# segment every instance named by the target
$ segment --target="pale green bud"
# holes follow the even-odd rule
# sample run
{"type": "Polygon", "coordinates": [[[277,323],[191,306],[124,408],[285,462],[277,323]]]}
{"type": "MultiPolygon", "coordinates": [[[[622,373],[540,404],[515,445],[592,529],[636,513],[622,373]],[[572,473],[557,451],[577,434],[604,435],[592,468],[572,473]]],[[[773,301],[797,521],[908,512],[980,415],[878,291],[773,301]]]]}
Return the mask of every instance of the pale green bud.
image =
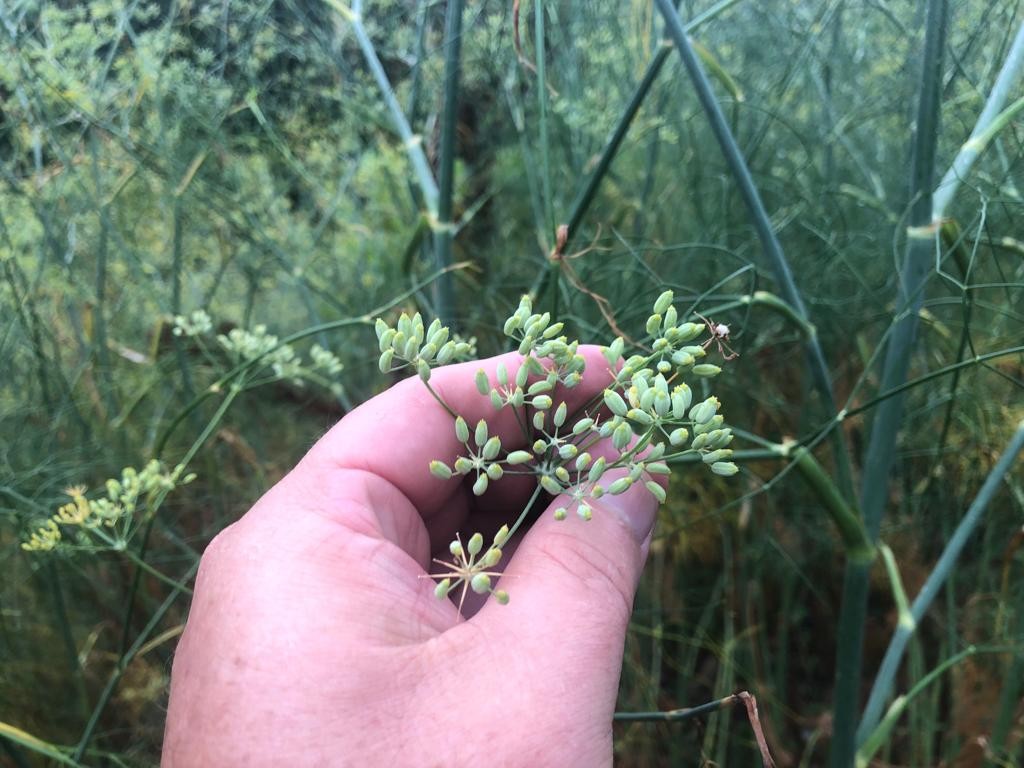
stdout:
{"type": "Polygon", "coordinates": [[[695,365],[692,370],[693,374],[700,377],[708,378],[716,376],[721,372],[721,368],[715,365],[714,364],[703,364],[695,365]]]}
{"type": "Polygon", "coordinates": [[[500,410],[504,404],[497,390],[491,390],[489,393],[489,397],[492,405],[496,410],[500,410]]]}
{"type": "Polygon", "coordinates": [[[645,486],[649,491],[660,503],[664,503],[666,499],[666,492],[664,488],[655,481],[645,481],[645,486]]]}
{"type": "Polygon", "coordinates": [[[554,427],[560,427],[564,424],[567,417],[567,406],[565,402],[561,402],[555,412],[553,418],[554,427]]]}
{"type": "Polygon", "coordinates": [[[485,420],[481,419],[477,424],[474,433],[474,441],[477,447],[482,447],[488,441],[488,427],[485,420]]]}
{"type": "Polygon", "coordinates": [[[626,417],[631,420],[636,422],[646,427],[652,425],[654,421],[652,416],[645,411],[638,409],[632,409],[627,412],[626,417]]]}
{"type": "Polygon", "coordinates": [[[570,477],[568,470],[562,466],[558,466],[554,471],[555,477],[563,483],[569,483],[570,477]]]}
{"type": "Polygon", "coordinates": [[[690,419],[699,425],[708,422],[715,414],[720,404],[717,398],[712,396],[691,408],[689,415],[690,419]]]}
{"type": "Polygon", "coordinates": [[[736,474],[739,470],[735,463],[729,462],[715,462],[711,467],[712,472],[718,475],[728,477],[736,474]]]}
{"type": "Polygon", "coordinates": [[[473,468],[473,464],[467,457],[458,457],[454,463],[454,467],[455,471],[462,475],[468,474],[473,468]]]}
{"type": "Polygon", "coordinates": [[[622,423],[615,428],[612,437],[613,446],[620,451],[626,448],[632,436],[632,430],[627,423],[622,423]]]}
{"type": "Polygon", "coordinates": [[[567,460],[575,458],[578,452],[578,449],[576,445],[567,443],[560,446],[558,451],[560,458],[567,460]]]}
{"type": "Polygon", "coordinates": [[[675,419],[683,419],[692,401],[692,391],[689,386],[684,383],[674,388],[672,395],[672,414],[675,419]]]}
{"type": "Polygon", "coordinates": [[[538,439],[533,443],[532,449],[535,453],[540,454],[545,452],[547,448],[547,444],[543,439],[538,439]]]}
{"type": "Polygon", "coordinates": [[[463,546],[460,541],[456,540],[450,543],[449,548],[450,552],[454,557],[459,558],[464,557],[464,551],[463,546]]]}
{"type": "Polygon", "coordinates": [[[546,410],[552,407],[553,402],[551,397],[547,395],[540,395],[533,398],[532,402],[532,406],[540,410],[546,410]]]}
{"type": "Polygon", "coordinates": [[[594,423],[594,419],[590,418],[584,418],[579,421],[573,426],[572,433],[573,435],[578,436],[590,430],[594,423]]]}
{"type": "Polygon", "coordinates": [[[546,415],[545,411],[540,410],[533,414],[532,421],[534,428],[538,430],[542,430],[545,425],[546,415]]]}
{"type": "Polygon", "coordinates": [[[724,422],[724,418],[721,414],[717,414],[708,421],[702,424],[695,425],[693,430],[695,434],[709,433],[709,441],[710,439],[710,433],[720,428],[724,422]]]}
{"type": "Polygon", "coordinates": [[[672,290],[666,290],[658,296],[653,306],[654,313],[659,314],[663,314],[668,310],[672,303],[674,295],[672,290]]]}
{"type": "Polygon", "coordinates": [[[552,381],[545,380],[534,382],[527,390],[528,395],[533,396],[548,392],[552,390],[554,385],[552,381]]]}
{"type": "Polygon", "coordinates": [[[509,380],[507,368],[505,364],[502,362],[497,365],[496,370],[497,379],[500,385],[504,387],[508,387],[509,380]]]}
{"type": "Polygon", "coordinates": [[[379,338],[378,349],[382,352],[390,348],[394,337],[396,333],[395,329],[387,328],[379,338]]]}
{"type": "Polygon", "coordinates": [[[476,372],[474,381],[477,389],[480,394],[486,396],[491,390],[489,380],[485,371],[481,368],[476,372]]]}
{"type": "Polygon", "coordinates": [[[421,359],[417,363],[417,372],[420,379],[425,382],[429,381],[431,374],[431,369],[428,363],[425,360],[421,359]]]}
{"type": "Polygon", "coordinates": [[[548,339],[552,339],[559,334],[564,326],[564,323],[560,322],[547,328],[542,334],[543,338],[548,339]]]}
{"type": "Polygon", "coordinates": [[[477,555],[482,550],[483,544],[483,536],[479,533],[474,533],[470,539],[467,546],[470,555],[473,556],[477,555]]]}
{"type": "Polygon", "coordinates": [[[715,449],[723,448],[730,444],[733,438],[731,429],[718,429],[708,432],[708,446],[715,449]]]}
{"type": "Polygon", "coordinates": [[[493,548],[488,549],[481,560],[481,564],[486,568],[493,568],[501,560],[502,552],[499,548],[491,547],[493,548]]]}
{"type": "Polygon", "coordinates": [[[618,416],[625,416],[628,410],[627,405],[619,393],[613,390],[607,389],[604,392],[604,402],[611,412],[618,416]]]}
{"type": "Polygon", "coordinates": [[[592,508],[588,505],[584,503],[580,503],[578,506],[577,511],[578,516],[583,520],[588,521],[592,519],[592,508]]]}
{"type": "Polygon", "coordinates": [[[658,393],[654,388],[645,388],[644,390],[637,400],[637,404],[640,409],[644,411],[650,411],[653,407],[655,399],[658,393]]]}
{"type": "Polygon", "coordinates": [[[515,381],[517,388],[524,388],[527,384],[529,373],[529,367],[524,364],[519,367],[516,374],[515,381]]]}
{"type": "Polygon", "coordinates": [[[437,361],[439,365],[447,365],[453,358],[456,351],[456,345],[454,341],[449,341],[440,348],[437,357],[437,361]]]}
{"type": "Polygon", "coordinates": [[[379,361],[379,369],[382,373],[386,374],[390,372],[392,360],[394,356],[394,351],[391,349],[386,349],[381,355],[379,361]]]}
{"type": "Polygon", "coordinates": [[[585,452],[576,457],[575,468],[578,471],[582,471],[587,469],[591,462],[592,458],[590,453],[585,452]]]}
{"type": "Polygon", "coordinates": [[[608,492],[613,495],[618,495],[623,493],[631,487],[633,481],[628,477],[621,477],[613,482],[608,488],[608,492]]]}
{"type": "Polygon", "coordinates": [[[479,594],[484,594],[490,591],[491,587],[491,577],[484,573],[476,573],[471,580],[470,585],[473,591],[479,594]]]}
{"type": "Polygon", "coordinates": [[[401,355],[404,359],[409,360],[416,357],[419,347],[419,343],[415,337],[411,337],[407,339],[401,355]]]}
{"type": "Polygon", "coordinates": [[[553,495],[561,494],[563,489],[555,479],[549,475],[542,475],[540,478],[540,484],[544,490],[553,495]]]}
{"type": "Polygon", "coordinates": [[[646,326],[646,330],[649,335],[655,336],[660,328],[662,319],[660,314],[653,314],[647,319],[646,326]]]}
{"type": "Polygon", "coordinates": [[[429,467],[431,474],[442,480],[446,480],[452,478],[452,470],[447,465],[440,461],[435,460],[430,462],[429,467]]]}
{"type": "Polygon", "coordinates": [[[447,597],[451,587],[451,578],[445,578],[435,586],[434,594],[437,599],[443,599],[447,597]]]}
{"type": "Polygon", "coordinates": [[[489,480],[487,474],[480,474],[474,483],[472,489],[473,494],[477,496],[481,496],[487,491],[489,480]]]}
{"type": "Polygon", "coordinates": [[[494,599],[501,605],[506,605],[509,603],[510,597],[507,591],[503,590],[497,590],[493,592],[494,599]]]}
{"type": "Polygon", "coordinates": [[[510,401],[513,406],[520,409],[525,403],[525,395],[522,389],[517,387],[517,388],[512,394],[510,401]]]}
{"type": "Polygon", "coordinates": [[[517,450],[508,454],[506,458],[507,463],[511,465],[519,465],[531,461],[533,458],[532,454],[524,450],[517,450]]]}
{"type": "Polygon", "coordinates": [[[664,313],[664,324],[663,326],[666,330],[675,328],[677,321],[677,311],[673,306],[669,306],[664,313]]]}
{"type": "Polygon", "coordinates": [[[708,437],[706,433],[702,433],[695,436],[690,446],[694,449],[700,449],[705,447],[707,443],[708,437]]]}
{"type": "Polygon", "coordinates": [[[695,361],[693,356],[679,349],[678,351],[674,352],[671,359],[674,364],[684,368],[694,365],[695,361]]]}
{"type": "Polygon", "coordinates": [[[482,449],[482,457],[487,461],[493,461],[497,456],[501,447],[501,442],[499,436],[494,436],[487,439],[482,449]]]}
{"type": "Polygon", "coordinates": [[[501,527],[494,537],[493,542],[493,546],[501,549],[507,541],[509,536],[510,530],[507,524],[501,527]]]}
{"type": "Polygon", "coordinates": [[[554,517],[556,521],[564,521],[567,516],[567,510],[563,507],[558,507],[554,512],[554,517]]]}
{"type": "Polygon", "coordinates": [[[507,319],[504,325],[503,331],[505,335],[510,336],[521,327],[521,320],[516,314],[507,319]]]}
{"type": "Polygon", "coordinates": [[[466,422],[461,415],[456,417],[455,424],[455,432],[458,442],[467,443],[469,439],[469,430],[466,422]]]}
{"type": "Polygon", "coordinates": [[[385,332],[390,328],[381,318],[377,318],[375,322],[375,330],[377,339],[380,340],[385,332]]]}
{"type": "Polygon", "coordinates": [[[705,330],[706,326],[701,323],[696,323],[688,322],[677,326],[678,338],[679,342],[685,342],[693,339],[700,335],[705,330]]]}
{"type": "Polygon", "coordinates": [[[437,351],[437,345],[430,343],[428,343],[419,350],[418,356],[420,360],[429,362],[433,358],[437,351]]]}
{"type": "Polygon", "coordinates": [[[494,463],[489,465],[485,471],[490,481],[499,481],[503,475],[504,471],[500,464],[494,463]]]}
{"type": "Polygon", "coordinates": [[[645,468],[647,472],[653,475],[668,475],[671,473],[671,469],[664,462],[652,461],[645,462],[645,468]]]}

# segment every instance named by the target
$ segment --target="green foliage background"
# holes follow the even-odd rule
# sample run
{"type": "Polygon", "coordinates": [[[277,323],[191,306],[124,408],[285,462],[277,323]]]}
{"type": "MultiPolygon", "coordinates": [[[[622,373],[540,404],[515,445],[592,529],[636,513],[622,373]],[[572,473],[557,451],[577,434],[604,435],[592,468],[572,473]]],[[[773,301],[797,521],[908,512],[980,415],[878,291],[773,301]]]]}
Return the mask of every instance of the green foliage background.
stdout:
{"type": "MultiPolygon", "coordinates": [[[[150,765],[158,761],[169,664],[188,601],[179,593],[129,664],[123,655],[173,590],[147,575],[135,594],[135,566],[118,552],[27,554],[18,545],[82,483],[95,489],[126,466],[179,461],[215,413],[216,396],[186,410],[231,365],[169,332],[170,318],[203,308],[221,330],[265,324],[280,337],[347,317],[359,322],[305,338],[335,352],[346,366],[333,387],[277,380],[240,395],[193,460],[198,481],[173,494],[157,515],[143,557],[173,581],[184,577],[209,539],[247,509],[346,410],[389,385],[376,370],[374,338],[366,314],[407,292],[393,308],[438,313],[435,283],[437,264],[420,188],[348,21],[320,0],[7,1],[0,6],[0,723],[72,752],[80,744],[83,764],[150,765]]],[[[534,4],[521,3],[517,56],[512,3],[472,2],[464,9],[455,161],[453,307],[456,329],[485,355],[504,349],[499,326],[526,290],[559,311],[583,340],[610,341],[610,322],[638,336],[655,295],[670,286],[684,306],[730,325],[738,357],[715,384],[734,425],[767,440],[813,443],[830,420],[808,376],[800,327],[750,298],[758,291],[779,293],[733,179],[675,54],[661,71],[560,263],[550,264],[558,225],[566,221],[649,61],[664,46],[661,20],[649,2],[543,1],[543,50],[536,50],[534,4]]],[[[830,368],[836,400],[852,409],[877,403],[879,353],[890,330],[911,196],[907,193],[926,4],[811,0],[767,3],[725,2],[693,34],[790,263],[830,368]]],[[[628,643],[619,708],[624,711],[684,708],[743,689],[757,695],[769,743],[780,765],[823,765],[829,740],[843,553],[817,499],[784,461],[762,459],[727,482],[681,466],[659,526],[628,643]]],[[[912,380],[881,537],[894,548],[908,594],[915,594],[1024,412],[1024,234],[1020,231],[1023,128],[1018,116],[1000,133],[967,179],[950,212],[960,233],[937,243],[910,369],[912,380]],[[1008,352],[933,378],[928,372],[1001,350],[1008,352]]],[[[1024,485],[1019,470],[1008,477],[939,600],[913,640],[896,689],[902,692],[970,642],[985,648],[915,698],[880,757],[891,765],[1021,765],[1024,662],[1024,485]]],[[[429,162],[438,169],[444,120],[444,2],[381,0],[364,8],[366,31],[429,162]]],[[[952,2],[940,85],[939,175],[969,135],[1024,14],[1017,0],[952,2]]],[[[683,723],[620,723],[615,745],[621,765],[752,764],[757,750],[742,708],[683,723]]],[[[891,592],[880,565],[874,570],[865,644],[865,693],[896,623],[891,592]]],[[[859,476],[872,406],[841,423],[859,476]]],[[[0,765],[47,764],[32,744],[0,737],[0,765]]],[[[684,20],[713,6],[684,0],[684,20]]],[[[825,445],[815,455],[831,470],[825,445]]]]}

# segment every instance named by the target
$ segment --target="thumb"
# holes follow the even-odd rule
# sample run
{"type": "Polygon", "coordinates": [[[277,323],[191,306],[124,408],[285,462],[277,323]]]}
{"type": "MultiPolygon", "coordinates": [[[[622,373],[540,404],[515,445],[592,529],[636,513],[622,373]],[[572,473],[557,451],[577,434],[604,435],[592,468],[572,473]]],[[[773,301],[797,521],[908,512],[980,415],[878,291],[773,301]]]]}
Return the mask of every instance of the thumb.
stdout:
{"type": "MultiPolygon", "coordinates": [[[[591,501],[592,519],[580,519],[567,496],[557,497],[520,543],[501,578],[501,586],[512,595],[509,604],[502,607],[491,600],[474,620],[488,624],[511,643],[517,655],[531,659],[531,665],[546,667],[553,676],[565,682],[565,693],[577,704],[592,695],[590,701],[611,716],[617,691],[625,634],[637,585],[646,558],[658,504],[642,483],[635,483],[625,492],[591,501]],[[566,520],[556,521],[553,510],[564,506],[570,511],[566,520]]],[[[614,479],[613,471],[606,473],[608,481],[614,479]]]]}

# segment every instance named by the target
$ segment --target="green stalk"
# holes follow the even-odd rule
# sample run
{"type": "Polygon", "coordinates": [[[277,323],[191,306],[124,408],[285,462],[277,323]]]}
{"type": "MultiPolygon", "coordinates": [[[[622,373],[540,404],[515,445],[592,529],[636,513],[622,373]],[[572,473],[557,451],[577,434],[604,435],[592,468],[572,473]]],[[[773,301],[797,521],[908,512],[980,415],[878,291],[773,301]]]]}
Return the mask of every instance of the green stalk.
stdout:
{"type": "Polygon", "coordinates": [[[612,719],[616,722],[678,722],[687,720],[732,706],[740,701],[739,697],[735,694],[714,700],[698,706],[664,711],[622,712],[615,712],[612,719]]]}
{"type": "Polygon", "coordinates": [[[955,159],[934,192],[931,221],[938,224],[945,217],[947,209],[963,181],[969,173],[976,159],[984,150],[995,134],[1005,126],[1016,112],[1024,106],[1024,99],[1020,99],[1004,112],[1000,113],[1024,65],[1024,23],[1018,30],[1010,50],[968,140],[960,149],[955,159]]]}
{"type": "MultiPolygon", "coordinates": [[[[100,718],[114,693],[121,678],[132,660],[149,638],[164,616],[182,592],[180,588],[175,588],[157,609],[131,646],[120,658],[96,704],[73,754],[72,758],[76,763],[81,760],[94,734],[100,718]]],[[[199,568],[198,560],[191,566],[181,580],[182,584],[190,580],[199,568]]]]}
{"type": "MultiPolygon", "coordinates": [[[[766,255],[772,267],[784,298],[806,322],[807,313],[789,267],[747,165],[697,56],[693,49],[677,11],[670,0],[655,0],[658,8],[665,20],[668,33],[678,51],[725,158],[736,181],[766,255]]],[[[815,334],[804,343],[810,363],[811,373],[828,414],[836,413],[836,409],[830,376],[823,352],[815,334]]],[[[851,469],[842,434],[837,431],[831,434],[832,447],[841,489],[847,498],[854,499],[851,469]]]]}
{"type": "MultiPolygon", "coordinates": [[[[538,99],[541,158],[541,170],[542,194],[545,218],[544,223],[546,228],[545,239],[553,232],[555,219],[553,209],[553,202],[551,186],[551,171],[548,124],[548,96],[547,89],[544,5],[542,0],[534,0],[534,24],[535,54],[538,85],[537,89],[538,99]]],[[[557,312],[553,309],[551,313],[557,317],[557,312]]],[[[552,292],[557,297],[557,289],[552,292]]]]}
{"type": "MultiPolygon", "coordinates": [[[[567,236],[564,248],[570,244],[576,235],[583,220],[623,141],[657,77],[672,51],[671,45],[665,42],[651,59],[626,107],[605,143],[595,168],[579,191],[572,205],[566,225],[567,236]]],[[[693,31],[740,1],[736,0],[721,0],[685,25],[686,32],[693,31]]],[[[529,293],[538,297],[544,292],[546,280],[554,273],[543,271],[529,293]]]]}
{"type": "MultiPolygon", "coordinates": [[[[924,286],[933,256],[933,236],[914,236],[931,221],[931,194],[939,115],[939,87],[947,23],[947,0],[929,0],[915,139],[913,150],[910,193],[913,204],[911,213],[907,251],[900,277],[894,325],[888,343],[880,389],[885,392],[905,384],[915,339],[924,286]]],[[[835,727],[831,749],[831,768],[848,768],[854,764],[856,750],[857,717],[861,679],[864,623],[866,619],[869,572],[863,564],[848,562],[846,570],[839,628],[838,659],[833,717],[835,727]]],[[[878,539],[883,509],[888,498],[889,478],[894,460],[896,440],[903,417],[903,392],[883,400],[874,420],[868,447],[865,454],[861,501],[865,525],[873,542],[878,539]]]]}
{"type": "Polygon", "coordinates": [[[422,146],[422,139],[413,133],[408,121],[400,105],[372,42],[366,32],[361,16],[362,0],[356,0],[351,9],[338,0],[323,0],[350,23],[367,64],[381,92],[390,113],[393,125],[400,137],[412,167],[429,213],[436,218],[439,198],[439,191],[422,146]]]}
{"type": "Polygon", "coordinates": [[[856,510],[848,504],[836,485],[807,448],[801,447],[793,453],[795,466],[805,481],[814,491],[835,525],[843,542],[848,562],[868,566],[875,559],[875,547],[868,536],[861,519],[856,510]]]}
{"type": "MultiPolygon", "coordinates": [[[[438,164],[439,180],[439,194],[436,225],[434,233],[436,268],[446,269],[452,263],[452,244],[455,226],[452,217],[454,192],[455,140],[457,129],[457,117],[463,6],[462,0],[447,0],[445,31],[445,55],[444,96],[438,164]]],[[[445,326],[452,326],[454,321],[454,286],[449,274],[435,283],[434,295],[436,315],[445,326]]]]}
{"type": "Polygon", "coordinates": [[[873,686],[857,732],[857,744],[864,744],[878,724],[886,700],[890,694],[906,645],[952,570],[967,541],[979,523],[986,508],[999,489],[1000,485],[1012,466],[1018,453],[1024,448],[1024,420],[1018,426],[1002,455],[987,477],[980,490],[953,534],[910,608],[910,621],[900,621],[887,650],[873,686]]]}
{"type": "Polygon", "coordinates": [[[856,768],[867,768],[873,756],[887,741],[890,733],[909,704],[933,682],[947,670],[957,664],[964,659],[977,653],[979,649],[974,646],[970,646],[964,650],[946,660],[925,676],[905,695],[900,696],[895,699],[886,714],[885,718],[878,726],[857,752],[856,759],[856,768]]]}

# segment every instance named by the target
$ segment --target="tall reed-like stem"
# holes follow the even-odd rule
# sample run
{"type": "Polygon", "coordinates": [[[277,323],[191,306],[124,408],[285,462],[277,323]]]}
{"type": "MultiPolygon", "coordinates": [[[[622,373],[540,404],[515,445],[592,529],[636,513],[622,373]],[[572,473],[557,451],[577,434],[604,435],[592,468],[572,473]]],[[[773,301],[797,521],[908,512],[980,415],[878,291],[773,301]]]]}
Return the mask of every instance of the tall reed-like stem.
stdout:
{"type": "MultiPolygon", "coordinates": [[[[452,219],[454,191],[455,151],[455,140],[456,136],[463,6],[462,0],[448,0],[446,12],[444,92],[438,165],[439,181],[439,196],[434,238],[436,265],[438,269],[446,269],[452,263],[452,245],[455,225],[452,219]]],[[[444,325],[451,326],[454,321],[454,286],[449,274],[435,283],[435,313],[444,325]]]]}
{"type": "Polygon", "coordinates": [[[870,736],[881,718],[886,701],[891,693],[903,654],[911,637],[952,570],[967,541],[979,523],[984,512],[1024,445],[1024,420],[1018,426],[1002,455],[987,477],[979,492],[953,534],[910,608],[910,622],[900,622],[891,640],[876,678],[857,732],[857,740],[860,745],[870,736]]]}
{"type": "MultiPolygon", "coordinates": [[[[671,44],[666,42],[657,51],[648,64],[625,109],[607,139],[593,171],[581,187],[573,202],[566,223],[566,240],[562,247],[564,251],[577,234],[580,226],[613,162],[641,106],[645,101],[657,77],[672,51],[671,44]]],[[[741,0],[721,0],[685,25],[686,32],[694,30],[734,5],[741,0]]],[[[531,290],[532,294],[539,296],[545,289],[545,281],[554,273],[549,270],[542,273],[531,290]]]]}
{"type": "MultiPolygon", "coordinates": [[[[962,145],[954,161],[935,190],[932,201],[932,223],[938,225],[945,216],[948,208],[963,180],[968,174],[975,161],[991,140],[994,127],[997,131],[1007,121],[999,119],[1007,115],[1000,113],[1024,65],[1024,23],[1018,30],[1010,50],[967,142],[962,145]]],[[[1006,112],[1024,107],[1024,98],[1014,103],[1006,112]]]]}
{"type": "MultiPolygon", "coordinates": [[[[924,286],[932,260],[936,234],[931,231],[933,172],[939,120],[939,91],[947,24],[947,0],[929,0],[911,169],[910,198],[912,202],[907,249],[899,281],[894,324],[887,347],[880,389],[886,391],[901,386],[906,380],[915,339],[924,286]]],[[[838,634],[837,667],[831,757],[832,768],[850,768],[855,758],[864,624],[866,615],[868,591],[868,567],[849,560],[846,568],[838,634]]],[[[897,437],[902,420],[904,394],[900,393],[882,402],[875,417],[865,458],[861,499],[865,525],[872,540],[877,540],[884,506],[886,502],[897,437]]]]}
{"type": "MultiPolygon", "coordinates": [[[[771,265],[786,301],[806,320],[807,313],[791,271],[749,170],[723,112],[714,95],[710,83],[690,42],[680,18],[671,0],[655,0],[658,8],[665,20],[667,32],[679,53],[728,165],[735,179],[765,253],[771,265]]],[[[826,412],[830,415],[837,412],[829,372],[817,335],[813,334],[805,342],[813,379],[822,399],[826,412]]],[[[852,475],[842,433],[837,430],[830,435],[841,489],[849,499],[853,499],[852,475]]]]}

